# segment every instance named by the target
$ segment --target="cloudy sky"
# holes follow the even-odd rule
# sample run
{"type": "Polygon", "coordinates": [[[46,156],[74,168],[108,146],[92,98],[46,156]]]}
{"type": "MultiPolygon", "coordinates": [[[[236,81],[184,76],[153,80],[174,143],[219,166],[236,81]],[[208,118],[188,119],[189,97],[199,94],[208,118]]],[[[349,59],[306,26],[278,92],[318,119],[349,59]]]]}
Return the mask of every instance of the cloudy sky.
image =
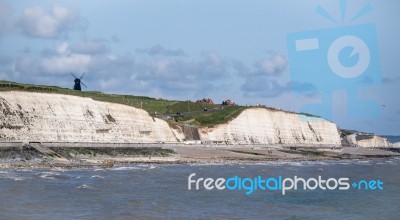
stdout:
{"type": "MultiPolygon", "coordinates": [[[[294,80],[288,50],[287,35],[291,33],[338,28],[345,26],[371,23],[375,25],[378,50],[371,57],[379,57],[379,83],[355,84],[355,96],[372,101],[381,108],[378,116],[353,117],[348,114],[349,87],[336,86],[331,95],[332,120],[342,127],[384,134],[400,135],[400,91],[399,58],[400,20],[399,16],[400,0],[352,0],[344,7],[345,0],[279,0],[274,1],[258,0],[119,0],[111,1],[99,0],[71,1],[27,0],[0,0],[0,79],[19,82],[61,86],[70,88],[74,85],[70,72],[79,75],[86,71],[84,81],[89,90],[96,90],[111,93],[142,95],[163,98],[185,100],[196,100],[204,97],[211,98],[217,103],[229,98],[240,104],[263,104],[292,111],[301,111],[312,103],[320,103],[323,98],[316,82],[310,84],[300,83],[294,80]],[[366,12],[357,17],[362,8],[366,12]]],[[[363,81],[372,81],[364,76],[363,81]]],[[[313,113],[319,113],[317,108],[313,113]]]]}

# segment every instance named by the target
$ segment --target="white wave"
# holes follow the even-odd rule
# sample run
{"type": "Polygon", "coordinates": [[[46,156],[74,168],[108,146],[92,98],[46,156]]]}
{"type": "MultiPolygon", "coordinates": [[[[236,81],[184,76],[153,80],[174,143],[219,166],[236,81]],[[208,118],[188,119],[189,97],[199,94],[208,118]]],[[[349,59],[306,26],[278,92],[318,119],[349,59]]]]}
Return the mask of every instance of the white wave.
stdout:
{"type": "Polygon", "coordinates": [[[39,176],[40,178],[49,179],[56,179],[55,177],[59,175],[60,175],[60,173],[52,171],[47,171],[39,173],[40,174],[39,176]]]}
{"type": "Polygon", "coordinates": [[[150,169],[154,169],[158,167],[153,165],[152,165],[148,168],[150,169]]]}
{"type": "Polygon", "coordinates": [[[45,174],[41,175],[40,174],[40,178],[49,179],[56,179],[53,175],[45,174]]]}
{"type": "Polygon", "coordinates": [[[32,169],[18,169],[18,171],[23,172],[32,172],[32,169]]]}
{"type": "Polygon", "coordinates": [[[275,167],[278,166],[280,166],[284,165],[285,162],[284,162],[268,161],[266,162],[257,162],[252,164],[256,165],[269,166],[275,167]]]}
{"type": "Polygon", "coordinates": [[[98,175],[95,175],[91,176],[91,178],[105,178],[105,177],[98,175]]]}
{"type": "Polygon", "coordinates": [[[123,171],[124,170],[145,170],[141,167],[132,166],[128,166],[126,167],[122,167],[110,168],[109,170],[123,171]]]}
{"type": "MultiPolygon", "coordinates": [[[[229,163],[223,164],[225,163],[211,162],[200,162],[202,163],[197,163],[189,164],[189,166],[198,167],[213,166],[228,166],[233,165],[229,163]]],[[[233,164],[236,165],[240,165],[243,163],[235,163],[237,164],[233,164]]]]}
{"type": "Polygon", "coordinates": [[[141,167],[148,167],[150,165],[144,164],[139,164],[136,166],[141,167]]]}
{"type": "Polygon", "coordinates": [[[63,172],[68,171],[68,169],[56,167],[57,168],[53,168],[50,170],[54,171],[63,172]]]}
{"type": "Polygon", "coordinates": [[[360,164],[370,164],[371,162],[371,160],[358,160],[357,163],[360,164]]]}
{"type": "Polygon", "coordinates": [[[49,171],[43,171],[45,172],[40,172],[41,174],[46,175],[60,175],[60,173],[59,172],[49,171]]]}
{"type": "Polygon", "coordinates": [[[83,189],[88,189],[93,188],[85,184],[83,184],[79,186],[76,188],[83,189]]]}
{"type": "Polygon", "coordinates": [[[5,173],[0,173],[0,179],[10,179],[16,181],[20,181],[25,180],[25,178],[18,175],[14,173],[4,172],[5,173]]]}
{"type": "Polygon", "coordinates": [[[287,165],[292,166],[301,167],[307,165],[303,162],[287,162],[287,165]]]}
{"type": "Polygon", "coordinates": [[[59,172],[50,171],[47,171],[39,173],[40,174],[39,177],[45,179],[54,179],[52,180],[56,179],[61,180],[70,179],[71,177],[71,176],[59,173],[59,172]]]}
{"type": "Polygon", "coordinates": [[[338,161],[337,164],[344,165],[348,165],[352,163],[349,161],[338,161]]]}

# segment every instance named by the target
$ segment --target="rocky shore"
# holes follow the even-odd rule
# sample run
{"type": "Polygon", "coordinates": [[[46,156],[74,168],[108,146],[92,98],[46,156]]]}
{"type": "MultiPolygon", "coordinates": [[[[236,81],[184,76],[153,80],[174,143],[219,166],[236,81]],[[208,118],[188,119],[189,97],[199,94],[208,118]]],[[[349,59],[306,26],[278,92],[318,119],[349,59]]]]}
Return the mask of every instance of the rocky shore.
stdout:
{"type": "Polygon", "coordinates": [[[216,163],[260,163],[270,161],[302,161],[325,160],[338,160],[361,159],[376,158],[399,157],[400,153],[397,149],[383,148],[373,148],[345,147],[338,149],[297,147],[279,146],[255,145],[251,147],[238,145],[226,146],[186,145],[164,145],[160,144],[160,147],[133,147],[127,148],[121,147],[117,148],[105,147],[101,148],[91,147],[51,147],[44,153],[31,146],[24,146],[21,148],[8,149],[3,147],[0,150],[0,169],[5,168],[43,168],[52,167],[75,168],[108,167],[117,166],[121,164],[142,163],[175,164],[216,163]]]}

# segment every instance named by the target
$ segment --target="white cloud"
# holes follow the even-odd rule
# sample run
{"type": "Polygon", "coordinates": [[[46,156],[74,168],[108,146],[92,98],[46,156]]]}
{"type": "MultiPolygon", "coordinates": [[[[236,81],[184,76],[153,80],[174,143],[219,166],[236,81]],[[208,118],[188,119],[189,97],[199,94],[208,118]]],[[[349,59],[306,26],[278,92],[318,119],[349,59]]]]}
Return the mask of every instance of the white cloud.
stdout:
{"type": "Polygon", "coordinates": [[[105,43],[99,40],[95,39],[85,39],[85,40],[79,43],[74,47],[74,51],[78,53],[87,54],[99,54],[104,53],[108,51],[108,48],[105,43]]]}
{"type": "Polygon", "coordinates": [[[153,56],[159,55],[164,56],[185,56],[186,54],[184,50],[180,49],[172,50],[174,49],[166,49],[160,45],[157,44],[150,48],[141,49],[137,49],[136,52],[141,54],[145,54],[153,56]]]}
{"type": "Polygon", "coordinates": [[[151,63],[152,68],[154,72],[156,75],[161,74],[168,74],[170,67],[170,61],[169,61],[165,59],[161,59],[157,60],[153,60],[151,63]]]}
{"type": "Polygon", "coordinates": [[[220,65],[223,64],[223,60],[219,55],[214,52],[206,52],[202,54],[208,59],[208,62],[209,60],[212,64],[216,65],[220,65]]]}
{"type": "Polygon", "coordinates": [[[23,12],[18,21],[18,25],[22,30],[23,34],[33,37],[46,38],[56,38],[70,30],[79,26],[81,21],[82,21],[77,13],[63,6],[59,5],[54,5],[50,11],[46,12],[45,9],[39,6],[34,6],[26,8],[23,12]]]}
{"type": "Polygon", "coordinates": [[[99,85],[102,90],[114,90],[119,87],[121,82],[117,79],[113,78],[114,79],[102,79],[98,81],[99,85]]]}
{"type": "Polygon", "coordinates": [[[12,69],[13,73],[18,75],[21,74],[25,75],[26,73],[35,74],[37,71],[37,67],[36,62],[32,57],[28,56],[24,56],[19,58],[12,64],[12,69]]]}
{"type": "Polygon", "coordinates": [[[241,76],[248,76],[252,74],[252,72],[249,67],[242,62],[237,60],[233,60],[231,63],[231,65],[235,73],[241,76]]]}
{"type": "Polygon", "coordinates": [[[232,65],[234,70],[241,76],[245,78],[244,83],[241,88],[244,93],[244,97],[256,97],[271,98],[280,96],[289,91],[291,84],[284,79],[284,72],[287,68],[288,62],[285,56],[271,52],[268,57],[261,59],[254,63],[254,69],[249,68],[240,61],[234,61],[232,65]]]}
{"type": "Polygon", "coordinates": [[[135,66],[135,74],[137,74],[139,78],[147,79],[180,81],[184,80],[207,81],[215,81],[221,78],[229,72],[227,67],[229,64],[224,61],[219,55],[213,52],[208,52],[201,55],[203,55],[201,59],[194,61],[190,61],[183,59],[165,57],[159,58],[153,58],[139,62],[135,66]]]}
{"type": "Polygon", "coordinates": [[[196,60],[190,60],[178,58],[164,57],[158,57],[139,61],[135,63],[132,69],[133,73],[130,78],[132,81],[141,83],[145,82],[147,87],[132,88],[155,94],[162,94],[165,96],[175,98],[179,97],[182,98],[198,98],[214,92],[217,90],[222,88],[226,79],[230,74],[229,62],[227,62],[215,52],[203,52],[201,58],[196,60]]]}
{"type": "Polygon", "coordinates": [[[275,54],[267,58],[262,59],[255,63],[256,68],[259,73],[271,76],[280,74],[287,68],[288,64],[288,63],[287,59],[283,56],[278,54],[275,54]]]}
{"type": "Polygon", "coordinates": [[[61,43],[55,46],[57,47],[55,48],[58,54],[62,55],[63,54],[68,54],[69,52],[69,44],[65,42],[63,42],[61,43]]]}
{"type": "Polygon", "coordinates": [[[44,70],[48,72],[58,73],[75,72],[83,72],[87,71],[88,66],[92,60],[91,56],[83,54],[72,54],[70,55],[64,55],[46,58],[42,59],[41,65],[44,70]]]}
{"type": "Polygon", "coordinates": [[[244,93],[245,98],[246,97],[258,97],[269,98],[281,96],[281,95],[290,90],[289,84],[287,83],[282,83],[278,81],[275,79],[271,79],[267,77],[257,76],[258,75],[254,76],[251,76],[247,78],[241,88],[244,93]]]}

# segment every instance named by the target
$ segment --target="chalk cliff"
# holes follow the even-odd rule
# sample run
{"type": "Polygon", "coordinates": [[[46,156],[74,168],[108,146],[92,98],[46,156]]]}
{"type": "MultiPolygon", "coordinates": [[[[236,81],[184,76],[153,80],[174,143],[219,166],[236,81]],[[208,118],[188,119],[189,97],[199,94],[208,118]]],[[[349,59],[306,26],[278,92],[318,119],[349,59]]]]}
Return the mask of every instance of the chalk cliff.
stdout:
{"type": "Polygon", "coordinates": [[[366,139],[357,141],[357,145],[363,147],[391,147],[391,145],[387,140],[386,138],[380,137],[375,135],[370,139],[366,139]]]}
{"type": "Polygon", "coordinates": [[[356,142],[357,145],[363,147],[391,147],[391,145],[386,138],[381,137],[376,135],[375,134],[372,138],[359,140],[357,141],[356,142]]]}
{"type": "Polygon", "coordinates": [[[351,134],[344,137],[346,140],[354,146],[370,148],[377,147],[394,147],[387,139],[376,135],[367,136],[363,137],[362,135],[360,136],[356,134],[351,134]]]}
{"type": "Polygon", "coordinates": [[[341,145],[341,142],[337,127],[334,123],[328,121],[322,118],[308,116],[263,108],[251,108],[243,111],[239,116],[228,123],[211,128],[202,128],[200,131],[202,140],[209,141],[225,141],[229,143],[236,143],[241,144],[250,143],[273,144],[306,144],[315,145],[319,144],[328,145],[341,145]]]}
{"type": "MultiPolygon", "coordinates": [[[[133,142],[138,143],[153,142],[177,142],[185,140],[185,129],[171,127],[166,121],[151,117],[146,111],[136,108],[113,103],[95,101],[89,98],[58,94],[9,91],[0,93],[0,141],[35,141],[96,142],[133,142]]],[[[245,110],[236,118],[227,123],[210,128],[200,128],[197,136],[201,141],[210,142],[225,142],[233,144],[293,144],[320,145],[341,145],[341,140],[336,125],[322,118],[307,116],[264,108],[251,108],[245,110]]]]}
{"type": "Polygon", "coordinates": [[[177,140],[172,130],[166,122],[160,119],[152,118],[146,111],[139,109],[123,105],[111,103],[95,101],[89,98],[57,94],[53,94],[10,91],[12,92],[0,92],[0,141],[58,141],[81,142],[176,142],[177,140]]]}

